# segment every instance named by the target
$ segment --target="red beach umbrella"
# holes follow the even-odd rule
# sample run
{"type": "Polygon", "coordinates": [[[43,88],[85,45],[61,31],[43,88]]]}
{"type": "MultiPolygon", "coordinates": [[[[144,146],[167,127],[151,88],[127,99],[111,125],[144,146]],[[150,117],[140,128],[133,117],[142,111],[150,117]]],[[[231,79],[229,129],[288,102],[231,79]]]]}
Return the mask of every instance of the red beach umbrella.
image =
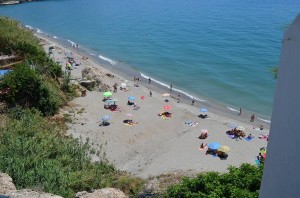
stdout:
{"type": "Polygon", "coordinates": [[[170,110],[172,107],[173,106],[165,105],[162,107],[166,110],[170,110]]]}

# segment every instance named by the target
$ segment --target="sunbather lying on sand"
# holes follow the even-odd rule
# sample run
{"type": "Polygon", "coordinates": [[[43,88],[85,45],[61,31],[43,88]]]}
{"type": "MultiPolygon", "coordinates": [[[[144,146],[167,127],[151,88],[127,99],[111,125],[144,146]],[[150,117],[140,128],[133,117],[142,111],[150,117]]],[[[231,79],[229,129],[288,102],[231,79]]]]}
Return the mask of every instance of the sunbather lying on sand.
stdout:
{"type": "Polygon", "coordinates": [[[171,117],[172,114],[169,112],[163,112],[157,115],[161,116],[170,117],[171,117]]]}
{"type": "Polygon", "coordinates": [[[139,123],[132,120],[127,119],[123,121],[123,123],[131,125],[137,124],[139,123]]]}
{"type": "Polygon", "coordinates": [[[205,139],[209,136],[208,135],[207,133],[201,133],[199,137],[198,135],[198,139],[205,139]]]}

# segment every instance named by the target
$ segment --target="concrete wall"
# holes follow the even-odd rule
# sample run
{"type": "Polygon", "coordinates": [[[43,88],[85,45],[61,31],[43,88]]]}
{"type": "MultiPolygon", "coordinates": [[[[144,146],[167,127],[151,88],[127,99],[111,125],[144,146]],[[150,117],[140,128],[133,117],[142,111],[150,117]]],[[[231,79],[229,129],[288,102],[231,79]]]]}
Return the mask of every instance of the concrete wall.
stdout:
{"type": "Polygon", "coordinates": [[[300,13],[287,30],[282,41],[282,45],[278,77],[273,110],[267,154],[260,194],[260,198],[295,198],[300,197],[300,13]]]}

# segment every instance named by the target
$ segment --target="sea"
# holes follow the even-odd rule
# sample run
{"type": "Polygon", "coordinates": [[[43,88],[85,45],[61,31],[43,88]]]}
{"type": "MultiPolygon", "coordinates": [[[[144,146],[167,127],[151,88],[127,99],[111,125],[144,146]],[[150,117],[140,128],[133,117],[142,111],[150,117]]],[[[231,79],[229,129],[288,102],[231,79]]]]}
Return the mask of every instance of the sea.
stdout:
{"type": "Polygon", "coordinates": [[[46,0],[10,6],[0,6],[0,15],[11,17],[18,20],[29,28],[34,29],[37,33],[50,35],[52,39],[60,39],[66,41],[70,46],[75,43],[108,67],[125,71],[134,70],[147,80],[149,78],[161,86],[168,87],[171,83],[174,89],[203,102],[210,101],[221,105],[229,111],[238,111],[240,107],[251,112],[255,112],[265,116],[268,122],[271,115],[276,82],[271,70],[279,64],[281,41],[285,30],[299,12],[300,0],[139,0],[46,0]]]}

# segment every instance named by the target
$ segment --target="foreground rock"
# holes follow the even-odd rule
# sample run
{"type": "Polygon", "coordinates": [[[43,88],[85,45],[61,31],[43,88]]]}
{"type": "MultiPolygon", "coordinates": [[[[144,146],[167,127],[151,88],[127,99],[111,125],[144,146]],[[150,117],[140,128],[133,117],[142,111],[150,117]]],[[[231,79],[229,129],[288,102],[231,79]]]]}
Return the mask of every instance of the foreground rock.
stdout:
{"type": "Polygon", "coordinates": [[[79,192],[76,194],[76,198],[109,198],[125,198],[129,197],[125,195],[121,190],[113,188],[105,188],[103,189],[99,189],[94,191],[90,193],[85,191],[81,192],[79,192]]]}
{"type": "Polygon", "coordinates": [[[7,194],[11,192],[16,190],[16,188],[14,184],[13,183],[12,179],[8,174],[4,173],[0,173],[0,194],[7,194]]]}
{"type": "Polygon", "coordinates": [[[7,196],[10,198],[64,198],[62,197],[57,195],[53,195],[48,193],[34,191],[29,189],[21,189],[23,190],[19,190],[11,192],[7,194],[4,195],[7,196]]]}

